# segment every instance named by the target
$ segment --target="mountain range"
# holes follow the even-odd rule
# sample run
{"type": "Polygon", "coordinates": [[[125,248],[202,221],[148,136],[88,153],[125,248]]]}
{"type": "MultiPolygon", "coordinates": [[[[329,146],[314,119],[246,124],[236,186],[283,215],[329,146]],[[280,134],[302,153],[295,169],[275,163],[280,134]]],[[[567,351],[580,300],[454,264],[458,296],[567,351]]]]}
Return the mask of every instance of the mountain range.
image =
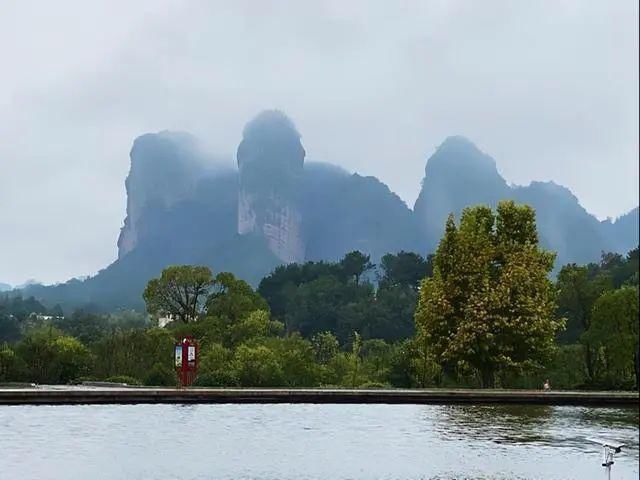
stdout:
{"type": "Polygon", "coordinates": [[[533,182],[527,186],[509,185],[497,170],[496,162],[463,136],[447,137],[427,161],[421,191],[412,209],[376,177],[351,174],[337,166],[325,163],[305,162],[306,154],[295,126],[282,111],[264,111],[246,125],[237,153],[237,169],[222,165],[200,149],[197,139],[188,134],[164,131],[137,137],[130,152],[131,166],[126,180],[127,212],[118,241],[118,259],[92,277],[51,286],[31,285],[22,290],[49,305],[60,304],[66,311],[80,307],[101,311],[143,307],[141,293],[147,281],[169,264],[200,264],[210,266],[215,272],[230,271],[254,285],[280,263],[334,260],[355,249],[369,254],[376,263],[386,252],[415,251],[425,255],[434,251],[441,236],[448,213],[454,213],[458,218],[463,208],[478,204],[495,205],[504,198],[534,206],[542,245],[557,252],[556,267],[569,262],[582,263],[597,261],[603,251],[625,253],[638,245],[638,207],[614,221],[600,221],[584,209],[569,189],[551,182],[533,182]]]}

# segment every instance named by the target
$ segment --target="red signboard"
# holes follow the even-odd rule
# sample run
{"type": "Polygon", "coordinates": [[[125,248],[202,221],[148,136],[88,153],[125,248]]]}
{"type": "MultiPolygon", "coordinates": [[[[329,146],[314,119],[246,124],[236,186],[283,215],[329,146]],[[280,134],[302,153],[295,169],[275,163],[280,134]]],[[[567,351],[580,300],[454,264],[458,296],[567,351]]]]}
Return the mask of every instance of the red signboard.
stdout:
{"type": "Polygon", "coordinates": [[[192,336],[187,336],[180,339],[175,346],[174,356],[175,366],[180,386],[184,387],[189,386],[194,382],[197,374],[199,346],[196,340],[192,336]]]}

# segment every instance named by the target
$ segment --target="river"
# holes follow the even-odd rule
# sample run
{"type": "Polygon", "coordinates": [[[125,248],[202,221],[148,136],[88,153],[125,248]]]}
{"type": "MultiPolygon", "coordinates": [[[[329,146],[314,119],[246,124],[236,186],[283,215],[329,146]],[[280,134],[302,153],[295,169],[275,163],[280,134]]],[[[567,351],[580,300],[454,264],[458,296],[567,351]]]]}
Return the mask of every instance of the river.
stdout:
{"type": "Polygon", "coordinates": [[[441,479],[606,479],[601,463],[601,447],[587,441],[587,437],[603,437],[618,440],[629,445],[616,459],[612,472],[612,479],[638,479],[638,409],[617,409],[539,406],[375,405],[225,405],[104,405],[82,406],[0,406],[0,479],[118,479],[198,479],[291,479],[302,480],[381,479],[388,480],[441,479]]]}

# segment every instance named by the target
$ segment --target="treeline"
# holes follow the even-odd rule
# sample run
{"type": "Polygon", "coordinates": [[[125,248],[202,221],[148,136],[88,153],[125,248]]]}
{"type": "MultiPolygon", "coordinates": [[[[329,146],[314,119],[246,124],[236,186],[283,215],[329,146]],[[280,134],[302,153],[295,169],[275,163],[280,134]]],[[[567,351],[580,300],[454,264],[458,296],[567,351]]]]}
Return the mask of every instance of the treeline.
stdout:
{"type": "Polygon", "coordinates": [[[326,386],[361,387],[493,386],[538,388],[548,378],[554,388],[631,388],[638,383],[638,248],[626,255],[604,254],[598,264],[563,266],[555,283],[550,276],[554,255],[540,248],[532,209],[503,201],[494,212],[485,206],[466,209],[458,224],[451,217],[435,255],[425,258],[409,251],[385,255],[377,266],[362,252],[351,252],[338,262],[310,262],[279,267],[261,281],[257,290],[228,272],[214,275],[204,266],[172,266],[150,281],[143,295],[150,316],[126,311],[106,316],[79,311],[65,317],[58,307],[50,312],[34,299],[0,297],[0,381],[63,383],[90,379],[161,385],[175,385],[172,354],[175,339],[190,333],[201,342],[198,386],[276,386],[299,387],[326,386]],[[161,329],[157,323],[173,320],[161,329]]]}
{"type": "Polygon", "coordinates": [[[566,329],[561,332],[558,339],[560,344],[558,355],[568,366],[561,381],[596,388],[628,388],[637,387],[640,368],[640,355],[638,337],[639,251],[637,247],[625,256],[612,253],[603,254],[600,262],[582,266],[571,264],[562,267],[557,280],[557,315],[566,319],[566,329]]]}

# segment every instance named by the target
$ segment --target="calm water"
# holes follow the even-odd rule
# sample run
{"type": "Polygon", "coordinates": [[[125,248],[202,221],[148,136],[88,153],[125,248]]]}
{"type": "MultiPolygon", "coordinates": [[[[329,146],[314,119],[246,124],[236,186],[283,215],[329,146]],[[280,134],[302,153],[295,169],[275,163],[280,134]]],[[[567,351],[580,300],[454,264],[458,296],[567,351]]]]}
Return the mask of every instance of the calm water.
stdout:
{"type": "Polygon", "coordinates": [[[585,441],[585,437],[601,436],[623,441],[632,447],[616,457],[612,479],[638,479],[638,411],[631,409],[593,409],[573,407],[332,405],[152,405],[110,406],[28,406],[0,407],[0,478],[5,479],[312,479],[592,479],[605,479],[600,447],[585,441]]]}

